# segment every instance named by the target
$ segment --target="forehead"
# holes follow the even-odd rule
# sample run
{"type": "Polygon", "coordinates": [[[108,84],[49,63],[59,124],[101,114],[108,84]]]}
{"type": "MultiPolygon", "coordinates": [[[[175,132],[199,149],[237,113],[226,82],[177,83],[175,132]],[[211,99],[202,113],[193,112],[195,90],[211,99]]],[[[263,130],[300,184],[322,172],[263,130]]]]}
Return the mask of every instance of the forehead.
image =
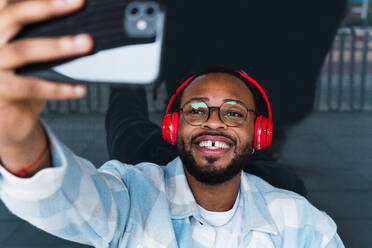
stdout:
{"type": "Polygon", "coordinates": [[[211,105],[219,105],[226,99],[233,99],[238,100],[242,102],[248,107],[255,107],[253,94],[244,82],[238,78],[232,75],[225,73],[210,73],[198,77],[187,86],[182,95],[181,101],[181,105],[193,98],[208,98],[207,102],[211,105]]]}

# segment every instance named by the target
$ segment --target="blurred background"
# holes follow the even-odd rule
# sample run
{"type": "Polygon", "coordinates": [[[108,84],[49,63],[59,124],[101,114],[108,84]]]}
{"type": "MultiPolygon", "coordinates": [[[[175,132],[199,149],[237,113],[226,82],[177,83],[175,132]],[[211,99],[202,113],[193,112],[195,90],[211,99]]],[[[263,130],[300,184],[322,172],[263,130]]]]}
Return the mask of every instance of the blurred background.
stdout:
{"type": "MultiPolygon", "coordinates": [[[[226,2],[224,15],[201,3],[193,5],[191,1],[178,0],[167,3],[169,16],[167,30],[169,35],[166,40],[163,78],[159,82],[146,87],[150,119],[160,125],[163,112],[170,91],[185,74],[208,64],[202,57],[207,57],[219,63],[241,67],[261,84],[268,94],[273,108],[275,125],[285,129],[287,139],[281,143],[279,161],[287,165],[303,179],[307,188],[309,201],[332,217],[338,225],[338,232],[346,247],[371,247],[372,241],[372,70],[372,1],[366,0],[305,1],[244,1],[239,1],[233,6],[226,2]],[[231,26],[231,19],[247,29],[239,30],[231,26]],[[207,47],[212,45],[220,50],[218,58],[207,47]],[[218,28],[206,35],[205,28],[212,25],[218,28]],[[238,4],[243,5],[247,2],[251,4],[248,12],[238,4]],[[190,26],[189,30],[184,28],[179,32],[183,22],[190,26]],[[184,60],[180,59],[196,51],[201,51],[184,60]],[[239,53],[231,46],[235,43],[239,44],[239,53]],[[224,20],[230,20],[230,26],[224,26],[224,20]],[[230,42],[226,42],[228,32],[230,42]],[[180,47],[186,48],[181,53],[180,47]]],[[[75,153],[90,160],[98,167],[109,158],[107,151],[104,124],[105,113],[108,106],[109,85],[90,85],[87,97],[81,100],[49,102],[42,116],[57,134],[75,153]]],[[[77,244],[58,239],[35,228],[14,216],[0,203],[0,248],[52,247],[84,247],[77,244]]]]}

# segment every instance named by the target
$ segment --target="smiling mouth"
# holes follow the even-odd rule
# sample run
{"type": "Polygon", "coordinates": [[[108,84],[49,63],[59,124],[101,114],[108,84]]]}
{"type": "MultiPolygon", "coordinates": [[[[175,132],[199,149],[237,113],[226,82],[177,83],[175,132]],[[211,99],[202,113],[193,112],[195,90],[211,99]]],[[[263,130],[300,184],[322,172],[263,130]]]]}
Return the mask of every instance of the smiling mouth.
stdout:
{"type": "Polygon", "coordinates": [[[217,135],[202,135],[196,139],[194,143],[193,143],[198,151],[207,156],[215,156],[222,155],[230,151],[234,145],[234,142],[230,139],[226,137],[217,135]]]}

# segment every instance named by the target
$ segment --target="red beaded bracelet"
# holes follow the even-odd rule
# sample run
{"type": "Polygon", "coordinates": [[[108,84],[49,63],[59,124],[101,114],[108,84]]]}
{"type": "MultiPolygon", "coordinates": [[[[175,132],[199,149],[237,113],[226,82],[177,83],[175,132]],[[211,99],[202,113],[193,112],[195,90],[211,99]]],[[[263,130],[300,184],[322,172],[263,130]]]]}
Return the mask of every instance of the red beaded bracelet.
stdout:
{"type": "Polygon", "coordinates": [[[15,176],[23,178],[24,176],[25,178],[26,173],[37,165],[38,165],[45,155],[49,149],[49,146],[48,141],[46,145],[46,146],[43,151],[37,159],[29,165],[17,173],[16,172],[15,176]]]}

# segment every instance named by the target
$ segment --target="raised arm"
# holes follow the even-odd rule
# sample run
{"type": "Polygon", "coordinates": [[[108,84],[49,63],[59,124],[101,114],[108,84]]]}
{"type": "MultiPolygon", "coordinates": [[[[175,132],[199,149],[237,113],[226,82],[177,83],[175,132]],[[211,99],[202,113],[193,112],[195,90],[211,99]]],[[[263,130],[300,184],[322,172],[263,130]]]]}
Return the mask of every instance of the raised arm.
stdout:
{"type": "MultiPolygon", "coordinates": [[[[18,173],[34,162],[43,152],[47,146],[47,139],[39,120],[39,116],[45,104],[47,99],[62,99],[82,97],[85,93],[85,88],[81,86],[74,86],[66,84],[54,83],[39,79],[19,76],[14,73],[14,69],[25,64],[74,56],[88,52],[92,47],[92,39],[86,35],[70,36],[55,38],[39,38],[10,41],[25,24],[68,13],[78,9],[83,5],[83,0],[68,1],[58,0],[11,1],[0,0],[0,128],[0,156],[3,167],[14,174],[18,173]]],[[[50,164],[50,155],[48,151],[41,161],[29,171],[26,176],[32,176],[36,172],[50,164]]]]}
{"type": "Polygon", "coordinates": [[[113,87],[110,94],[109,107],[106,116],[106,121],[105,125],[106,129],[108,150],[111,159],[116,159],[124,163],[135,164],[142,162],[150,162],[165,165],[177,156],[177,152],[175,147],[163,141],[160,127],[149,120],[148,108],[145,87],[141,86],[129,86],[127,87],[113,87]]]}
{"type": "Polygon", "coordinates": [[[25,24],[72,12],[83,6],[83,0],[0,0],[0,160],[0,197],[10,211],[36,226],[62,238],[99,247],[107,247],[120,239],[114,235],[121,235],[125,227],[121,220],[125,221],[129,207],[129,197],[124,184],[114,169],[110,173],[97,171],[94,166],[87,161],[76,156],[57,139],[50,130],[42,125],[39,116],[47,100],[53,99],[81,98],[85,93],[85,87],[47,81],[35,78],[22,77],[14,73],[15,68],[26,64],[79,55],[90,51],[93,45],[92,39],[87,35],[68,36],[55,38],[36,38],[13,41],[11,40],[25,24]]]}

